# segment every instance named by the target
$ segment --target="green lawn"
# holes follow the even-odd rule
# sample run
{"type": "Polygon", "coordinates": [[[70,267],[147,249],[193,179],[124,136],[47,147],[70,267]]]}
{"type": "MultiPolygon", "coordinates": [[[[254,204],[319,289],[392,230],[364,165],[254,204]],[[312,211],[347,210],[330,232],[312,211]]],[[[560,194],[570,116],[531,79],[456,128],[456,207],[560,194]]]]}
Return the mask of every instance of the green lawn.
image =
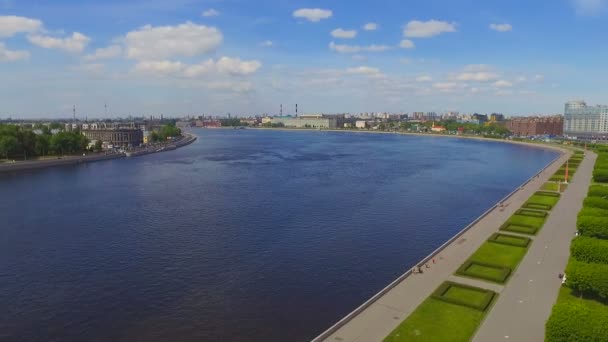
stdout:
{"type": "Polygon", "coordinates": [[[442,295],[446,298],[461,301],[465,301],[475,306],[480,306],[484,304],[486,299],[486,294],[482,292],[469,289],[464,287],[456,286],[452,286],[442,295]]]}
{"type": "Polygon", "coordinates": [[[535,217],[528,216],[513,214],[515,215],[511,216],[507,222],[511,224],[520,225],[528,225],[537,228],[541,228],[544,223],[546,219],[547,218],[535,217]]]}
{"type": "MultiPolygon", "coordinates": [[[[551,191],[556,191],[557,193],[558,189],[559,183],[555,182],[546,182],[541,188],[542,190],[551,191]]],[[[567,186],[567,184],[563,184],[562,182],[561,186],[561,190],[562,192],[566,190],[567,186]]]]}
{"type": "Polygon", "coordinates": [[[480,324],[485,314],[485,312],[459,305],[453,304],[434,298],[427,298],[417,309],[388,336],[383,340],[387,342],[408,341],[441,342],[458,342],[470,340],[480,324]]]}
{"type": "Polygon", "coordinates": [[[469,266],[464,266],[468,264],[466,263],[457,270],[456,274],[463,276],[475,278],[492,281],[498,283],[504,283],[510,274],[510,270],[497,266],[493,266],[475,263],[476,262],[472,262],[469,266]]]}
{"type": "Polygon", "coordinates": [[[539,228],[536,227],[519,225],[510,223],[507,223],[500,228],[500,229],[506,231],[532,235],[535,235],[539,229],[539,228]]]}
{"type": "Polygon", "coordinates": [[[496,243],[501,243],[509,245],[515,245],[521,247],[526,247],[530,244],[530,239],[525,237],[516,236],[510,235],[505,234],[495,233],[489,241],[493,241],[496,243]]]}
{"type": "Polygon", "coordinates": [[[526,203],[533,203],[544,204],[548,205],[552,207],[559,201],[560,197],[543,196],[539,195],[534,195],[530,197],[526,203]]]}
{"type": "Polygon", "coordinates": [[[515,269],[527,251],[527,248],[486,242],[468,259],[470,260],[500,266],[507,267],[513,270],[515,269]]]}

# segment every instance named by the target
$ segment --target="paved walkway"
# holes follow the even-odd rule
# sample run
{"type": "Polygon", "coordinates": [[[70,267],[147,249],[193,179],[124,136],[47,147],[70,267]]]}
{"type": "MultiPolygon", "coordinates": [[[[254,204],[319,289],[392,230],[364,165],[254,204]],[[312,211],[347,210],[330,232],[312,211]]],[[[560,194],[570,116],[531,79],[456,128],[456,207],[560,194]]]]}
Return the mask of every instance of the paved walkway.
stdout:
{"type": "MultiPolygon", "coordinates": [[[[443,250],[436,258],[436,264],[429,263],[431,268],[427,269],[423,268],[424,274],[413,274],[409,276],[353,318],[324,339],[315,339],[315,341],[348,342],[381,341],[408,316],[412,313],[417,306],[424,300],[444,281],[451,278],[459,266],[483,243],[536,191],[551,177],[570,156],[564,153],[561,158],[545,170],[539,177],[532,180],[507,200],[504,208],[496,208],[443,250]]],[[[585,174],[585,165],[579,172],[585,174]]],[[[488,284],[484,287],[491,288],[493,284],[488,284]]]]}
{"type": "Polygon", "coordinates": [[[536,237],[528,252],[523,260],[478,331],[473,341],[483,342],[488,341],[544,341],[545,323],[551,312],[552,307],[556,301],[561,283],[558,274],[564,271],[569,257],[569,245],[576,232],[576,220],[591,181],[592,171],[596,155],[588,152],[568,187],[551,213],[542,229],[536,237]]]}

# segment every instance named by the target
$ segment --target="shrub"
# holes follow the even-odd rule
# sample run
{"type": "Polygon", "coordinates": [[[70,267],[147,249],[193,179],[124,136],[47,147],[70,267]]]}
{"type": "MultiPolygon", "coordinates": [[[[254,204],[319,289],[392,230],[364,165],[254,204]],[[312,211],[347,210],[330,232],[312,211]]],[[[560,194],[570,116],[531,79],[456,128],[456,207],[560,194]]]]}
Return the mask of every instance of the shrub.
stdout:
{"type": "Polygon", "coordinates": [[[575,259],[570,259],[566,271],[566,285],[571,288],[577,291],[594,295],[604,298],[608,297],[608,264],[588,263],[582,262],[575,259]]]}
{"type": "Polygon", "coordinates": [[[583,236],[579,236],[573,240],[570,247],[571,255],[579,261],[590,263],[601,263],[608,264],[608,240],[605,240],[583,236]]]}
{"type": "Polygon", "coordinates": [[[608,197],[608,188],[607,186],[597,185],[591,185],[588,192],[588,196],[595,197],[608,197]]]}
{"type": "Polygon", "coordinates": [[[583,216],[579,216],[577,222],[577,227],[581,234],[585,236],[598,238],[603,239],[608,239],[608,217],[599,217],[583,216]]]}
{"type": "Polygon", "coordinates": [[[608,209],[608,199],[604,199],[599,197],[586,197],[583,203],[584,207],[590,207],[597,208],[608,209]]]}
{"type": "Polygon", "coordinates": [[[602,183],[604,183],[608,182],[608,168],[603,168],[601,169],[595,169],[593,172],[593,177],[594,181],[602,183]]]}
{"type": "Polygon", "coordinates": [[[471,277],[487,280],[500,283],[504,283],[511,273],[512,271],[510,268],[476,261],[467,260],[466,262],[457,269],[456,274],[471,277]],[[472,268],[479,268],[475,271],[472,271],[472,268]]]}
{"type": "Polygon", "coordinates": [[[597,217],[608,217],[608,209],[597,208],[589,207],[585,207],[587,208],[583,208],[578,214],[578,217],[586,216],[597,217]]]}
{"type": "Polygon", "coordinates": [[[529,203],[525,203],[522,207],[524,208],[533,209],[544,210],[548,211],[552,209],[552,206],[548,204],[537,203],[531,202],[527,202],[529,203]]]}
{"type": "Polygon", "coordinates": [[[515,214],[517,215],[533,217],[543,218],[547,216],[547,213],[542,211],[533,210],[527,209],[518,209],[515,214]]]}
{"type": "Polygon", "coordinates": [[[546,328],[545,341],[550,342],[592,341],[608,341],[608,310],[600,310],[596,307],[592,307],[583,303],[566,302],[556,304],[553,308],[552,313],[546,324],[546,328]]]}

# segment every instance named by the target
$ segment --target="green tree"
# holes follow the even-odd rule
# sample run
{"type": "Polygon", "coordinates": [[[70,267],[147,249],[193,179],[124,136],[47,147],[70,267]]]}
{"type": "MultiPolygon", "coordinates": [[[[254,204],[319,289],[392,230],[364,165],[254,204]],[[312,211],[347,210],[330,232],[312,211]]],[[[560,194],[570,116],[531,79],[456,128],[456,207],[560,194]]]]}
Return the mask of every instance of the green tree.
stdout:
{"type": "Polygon", "coordinates": [[[18,145],[18,141],[14,136],[6,135],[0,137],[0,154],[6,156],[4,157],[8,159],[9,154],[12,154],[17,149],[18,145]]]}
{"type": "Polygon", "coordinates": [[[50,135],[42,134],[41,135],[37,135],[35,139],[35,145],[34,149],[36,154],[37,155],[41,156],[46,155],[49,153],[50,143],[50,135]]]}
{"type": "Polygon", "coordinates": [[[102,150],[103,142],[101,140],[97,140],[95,143],[94,150],[97,152],[101,152],[102,150]]]}

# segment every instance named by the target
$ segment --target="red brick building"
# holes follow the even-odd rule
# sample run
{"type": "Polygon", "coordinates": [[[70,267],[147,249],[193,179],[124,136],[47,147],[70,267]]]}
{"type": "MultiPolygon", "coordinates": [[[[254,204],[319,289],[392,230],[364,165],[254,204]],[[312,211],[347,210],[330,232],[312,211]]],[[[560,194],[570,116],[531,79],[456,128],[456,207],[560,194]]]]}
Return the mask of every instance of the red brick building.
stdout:
{"type": "Polygon", "coordinates": [[[563,128],[564,122],[562,116],[555,116],[553,117],[529,117],[513,118],[506,123],[506,128],[515,135],[520,136],[552,135],[560,136],[563,135],[563,128]]]}

